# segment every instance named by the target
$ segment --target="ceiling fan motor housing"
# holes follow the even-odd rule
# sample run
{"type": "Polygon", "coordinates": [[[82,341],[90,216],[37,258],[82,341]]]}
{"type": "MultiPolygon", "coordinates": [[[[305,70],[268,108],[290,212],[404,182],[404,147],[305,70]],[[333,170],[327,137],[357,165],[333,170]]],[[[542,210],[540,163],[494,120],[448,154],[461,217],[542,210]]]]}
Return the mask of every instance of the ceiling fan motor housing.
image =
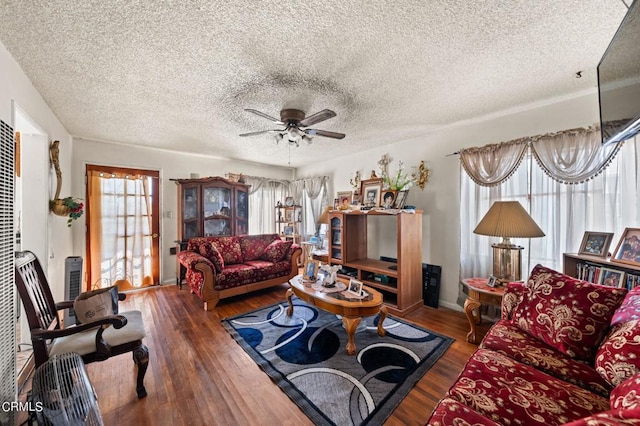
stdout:
{"type": "Polygon", "coordinates": [[[295,109],[282,109],[280,115],[281,121],[289,125],[294,124],[294,125],[298,123],[305,118],[305,114],[303,111],[295,109]]]}

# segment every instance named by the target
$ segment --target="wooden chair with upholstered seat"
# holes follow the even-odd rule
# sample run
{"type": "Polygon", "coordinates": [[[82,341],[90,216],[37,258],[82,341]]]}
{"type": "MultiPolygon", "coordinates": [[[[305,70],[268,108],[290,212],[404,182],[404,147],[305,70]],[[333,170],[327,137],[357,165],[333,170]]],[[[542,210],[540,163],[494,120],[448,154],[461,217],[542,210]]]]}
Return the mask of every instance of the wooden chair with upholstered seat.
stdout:
{"type": "MultiPolygon", "coordinates": [[[[15,282],[28,320],[33,348],[34,359],[36,368],[46,362],[51,355],[72,352],[78,353],[85,363],[105,360],[112,356],[132,352],[134,361],[137,366],[137,378],[136,391],[139,399],[147,395],[143,382],[149,360],[149,351],[142,341],[145,336],[145,328],[140,311],[130,311],[100,318],[92,322],[62,328],[58,310],[73,308],[73,301],[55,303],[47,280],[38,259],[31,251],[16,252],[15,267],[15,282]]],[[[119,294],[119,300],[124,300],[125,294],[119,294]]]]}

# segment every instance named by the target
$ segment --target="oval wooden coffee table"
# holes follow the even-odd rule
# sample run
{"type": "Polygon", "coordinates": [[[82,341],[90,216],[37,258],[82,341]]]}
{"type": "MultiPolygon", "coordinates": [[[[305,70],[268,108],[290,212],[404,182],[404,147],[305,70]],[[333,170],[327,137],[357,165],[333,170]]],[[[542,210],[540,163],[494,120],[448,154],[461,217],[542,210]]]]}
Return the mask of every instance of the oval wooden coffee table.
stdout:
{"type": "MultiPolygon", "coordinates": [[[[338,292],[328,292],[313,289],[314,282],[304,282],[301,275],[297,275],[290,280],[290,287],[285,294],[289,305],[287,315],[292,317],[293,311],[292,295],[294,295],[308,303],[332,314],[340,315],[348,337],[348,342],[346,346],[347,355],[355,355],[356,351],[355,338],[355,332],[363,317],[380,314],[380,319],[377,326],[378,336],[386,336],[383,324],[387,314],[387,308],[382,304],[383,300],[382,294],[372,288],[364,286],[362,287],[369,295],[363,299],[350,299],[338,292]]],[[[338,279],[344,283],[342,279],[338,279]]]]}

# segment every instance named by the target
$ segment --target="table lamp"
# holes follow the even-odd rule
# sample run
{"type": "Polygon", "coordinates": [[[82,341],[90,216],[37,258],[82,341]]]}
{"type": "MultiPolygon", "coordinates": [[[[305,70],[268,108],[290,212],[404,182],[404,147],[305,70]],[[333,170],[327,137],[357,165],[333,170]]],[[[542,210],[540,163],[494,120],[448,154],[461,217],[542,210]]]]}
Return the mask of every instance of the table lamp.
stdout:
{"type": "Polygon", "coordinates": [[[530,238],[546,236],[518,201],[497,201],[491,207],[473,231],[475,234],[500,237],[504,239],[499,243],[492,244],[493,250],[493,274],[501,283],[521,280],[521,252],[523,247],[512,244],[509,238],[530,238]]]}

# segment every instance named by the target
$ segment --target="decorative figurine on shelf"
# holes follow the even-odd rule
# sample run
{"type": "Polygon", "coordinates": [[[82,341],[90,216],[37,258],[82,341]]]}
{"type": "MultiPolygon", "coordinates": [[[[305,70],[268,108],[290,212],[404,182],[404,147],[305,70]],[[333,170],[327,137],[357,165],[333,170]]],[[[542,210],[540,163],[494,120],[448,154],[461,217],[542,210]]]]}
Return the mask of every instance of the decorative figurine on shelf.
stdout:
{"type": "Polygon", "coordinates": [[[337,281],[337,271],[341,269],[341,265],[335,265],[331,266],[330,264],[322,264],[319,269],[325,272],[326,276],[322,285],[329,288],[334,287],[337,281]]]}
{"type": "Polygon", "coordinates": [[[379,177],[376,174],[375,170],[372,170],[371,173],[371,175],[369,179],[375,179],[379,177]]]}
{"type": "Polygon", "coordinates": [[[354,191],[359,191],[360,186],[361,182],[360,173],[359,171],[356,171],[355,176],[353,179],[350,179],[350,185],[353,187],[354,191]]]}

